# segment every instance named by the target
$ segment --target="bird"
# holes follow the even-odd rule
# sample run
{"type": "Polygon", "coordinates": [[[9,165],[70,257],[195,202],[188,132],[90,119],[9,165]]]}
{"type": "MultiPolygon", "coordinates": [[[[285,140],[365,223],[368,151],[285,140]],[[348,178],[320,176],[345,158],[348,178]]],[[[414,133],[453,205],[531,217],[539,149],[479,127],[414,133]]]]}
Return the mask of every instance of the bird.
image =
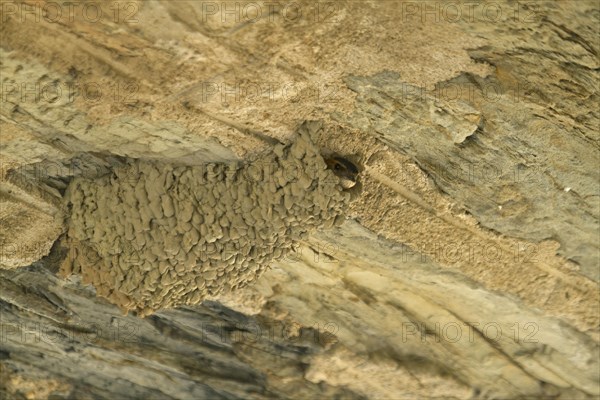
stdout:
{"type": "Polygon", "coordinates": [[[243,161],[215,162],[198,165],[187,165],[155,160],[133,159],[103,176],[95,178],[77,177],[70,182],[64,193],[64,204],[67,226],[64,242],[70,250],[59,268],[63,278],[75,274],[81,275],[83,283],[94,285],[97,295],[107,298],[125,313],[132,311],[142,318],[162,309],[197,304],[207,297],[241,288],[257,280],[273,261],[284,259],[314,230],[342,225],[353,195],[350,191],[358,180],[359,169],[353,162],[337,154],[324,154],[317,144],[322,125],[319,121],[305,121],[297,129],[289,143],[276,142],[265,151],[243,161]]]}
{"type": "Polygon", "coordinates": [[[328,168],[334,172],[334,174],[340,178],[340,182],[341,186],[345,189],[351,189],[357,184],[357,180],[359,171],[355,164],[343,157],[338,155],[332,155],[323,157],[328,168]]]}

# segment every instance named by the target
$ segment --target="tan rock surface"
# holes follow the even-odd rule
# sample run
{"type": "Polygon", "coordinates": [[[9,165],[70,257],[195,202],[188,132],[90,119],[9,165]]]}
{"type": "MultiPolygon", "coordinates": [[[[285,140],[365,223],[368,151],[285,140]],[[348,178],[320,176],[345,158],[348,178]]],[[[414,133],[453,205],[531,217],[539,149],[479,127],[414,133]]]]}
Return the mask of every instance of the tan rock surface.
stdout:
{"type": "MultiPolygon", "coordinates": [[[[19,1],[2,3],[0,55],[1,255],[1,393],[9,398],[179,398],[549,398],[595,398],[600,395],[599,203],[598,36],[600,10],[596,1],[460,3],[456,2],[296,2],[274,7],[273,3],[180,1],[73,3],[70,14],[67,3],[19,1]],[[120,159],[138,158],[187,164],[244,159],[271,147],[264,135],[286,142],[296,127],[307,118],[324,121],[320,146],[347,155],[365,167],[361,174],[362,195],[351,204],[346,223],[330,232],[319,232],[304,241],[298,252],[273,265],[253,286],[194,306],[163,311],[144,319],[123,315],[75,277],[65,281],[55,275],[64,255],[51,246],[65,230],[59,199],[72,176],[94,177],[111,170],[120,159]],[[37,381],[49,389],[34,390],[37,381]]],[[[191,221],[200,225],[202,216],[191,213],[191,221]]],[[[171,266],[158,263],[159,272],[171,266]]]]}

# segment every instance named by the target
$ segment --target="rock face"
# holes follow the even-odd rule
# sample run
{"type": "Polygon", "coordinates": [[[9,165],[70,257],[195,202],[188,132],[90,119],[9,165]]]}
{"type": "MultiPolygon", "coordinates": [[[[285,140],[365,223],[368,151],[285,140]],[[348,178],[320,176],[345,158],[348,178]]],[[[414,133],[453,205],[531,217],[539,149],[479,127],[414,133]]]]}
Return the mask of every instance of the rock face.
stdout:
{"type": "MultiPolygon", "coordinates": [[[[0,385],[3,398],[256,398],[539,398],[582,399],[600,396],[599,238],[600,200],[598,86],[598,5],[595,1],[462,3],[454,2],[242,3],[166,2],[84,3],[3,2],[0,9],[1,142],[0,239],[0,385]],[[164,268],[199,288],[210,276],[188,272],[178,253],[195,242],[184,222],[173,238],[159,229],[158,237],[123,231],[128,246],[104,247],[109,236],[124,222],[108,212],[131,205],[130,213],[159,212],[178,221],[196,217],[169,187],[206,193],[181,183],[180,177],[205,164],[241,166],[240,160],[268,159],[284,149],[258,138],[294,143],[294,130],[305,120],[323,120],[322,133],[304,150],[328,149],[362,164],[360,195],[351,202],[335,197],[348,221],[327,231],[319,228],[337,212],[315,202],[306,220],[291,229],[298,248],[277,261],[252,284],[231,293],[204,292],[192,303],[146,316],[122,315],[118,307],[155,310],[164,304],[152,300],[158,289],[173,293],[165,305],[185,301],[188,285],[176,290],[161,282],[164,268]],[[109,278],[112,265],[148,240],[164,243],[142,257],[143,261],[174,253],[168,263],[140,263],[109,278]],[[73,199],[81,188],[80,215],[72,224],[62,207],[64,194],[73,199]],[[126,186],[128,172],[151,175],[158,164],[181,175],[161,175],[126,186]],[[97,215],[81,206],[89,203],[88,189],[112,205],[97,215]],[[145,288],[130,298],[98,297],[122,283],[128,288],[145,288]],[[73,253],[54,243],[64,234],[97,247],[73,243],[73,253]],[[146,184],[165,188],[159,200],[150,203],[146,184]],[[65,260],[80,260],[63,268],[83,273],[65,278],[58,271],[65,260]],[[130,200],[117,201],[107,194],[116,187],[130,200]],[[91,248],[96,259],[77,257],[91,248]],[[85,221],[101,224],[97,234],[85,221]],[[303,239],[300,234],[315,227],[317,231],[303,239]]],[[[268,213],[250,194],[271,190],[268,184],[248,190],[249,198],[226,203],[268,213]]],[[[216,192],[214,222],[205,226],[219,230],[226,208],[217,217],[216,192]]],[[[305,165],[301,154],[286,159],[305,165]]]]}

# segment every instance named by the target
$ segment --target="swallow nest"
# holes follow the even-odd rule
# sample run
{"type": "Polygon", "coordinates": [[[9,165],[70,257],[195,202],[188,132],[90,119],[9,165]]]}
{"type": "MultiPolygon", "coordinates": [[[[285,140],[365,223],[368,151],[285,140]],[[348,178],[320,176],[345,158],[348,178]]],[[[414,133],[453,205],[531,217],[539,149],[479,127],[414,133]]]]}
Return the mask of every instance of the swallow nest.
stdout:
{"type": "Polygon", "coordinates": [[[338,178],[326,165],[315,142],[318,129],[317,123],[304,123],[291,144],[277,144],[268,151],[243,163],[214,163],[196,166],[184,166],[152,161],[137,160],[98,179],[75,178],[64,195],[69,216],[66,240],[71,250],[61,267],[61,275],[80,274],[84,284],[92,284],[98,293],[125,311],[134,310],[143,317],[159,309],[197,304],[207,296],[242,287],[258,279],[272,261],[282,259],[296,248],[298,241],[317,228],[329,228],[343,222],[350,196],[341,186],[338,178]]]}

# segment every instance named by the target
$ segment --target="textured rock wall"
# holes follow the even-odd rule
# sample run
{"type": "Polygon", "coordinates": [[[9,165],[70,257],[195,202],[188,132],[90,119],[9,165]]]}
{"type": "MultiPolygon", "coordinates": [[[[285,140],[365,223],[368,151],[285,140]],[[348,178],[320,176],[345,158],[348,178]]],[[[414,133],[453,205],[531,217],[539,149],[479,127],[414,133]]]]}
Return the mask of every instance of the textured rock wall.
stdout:
{"type": "Polygon", "coordinates": [[[185,1],[59,3],[2,1],[0,33],[1,129],[0,334],[1,393],[8,398],[383,398],[596,398],[599,394],[599,242],[598,31],[600,12],[597,2],[296,2],[278,6],[263,2],[222,3],[185,1]],[[212,161],[248,159],[272,148],[268,136],[286,143],[302,120],[323,120],[323,132],[316,145],[361,161],[361,194],[348,208],[349,220],[337,229],[308,236],[293,256],[274,264],[256,283],[237,292],[141,318],[125,315],[74,276],[64,280],[56,275],[65,256],[54,242],[67,229],[59,205],[69,177],[107,174],[119,160],[136,159],[191,165],[212,161]]]}

